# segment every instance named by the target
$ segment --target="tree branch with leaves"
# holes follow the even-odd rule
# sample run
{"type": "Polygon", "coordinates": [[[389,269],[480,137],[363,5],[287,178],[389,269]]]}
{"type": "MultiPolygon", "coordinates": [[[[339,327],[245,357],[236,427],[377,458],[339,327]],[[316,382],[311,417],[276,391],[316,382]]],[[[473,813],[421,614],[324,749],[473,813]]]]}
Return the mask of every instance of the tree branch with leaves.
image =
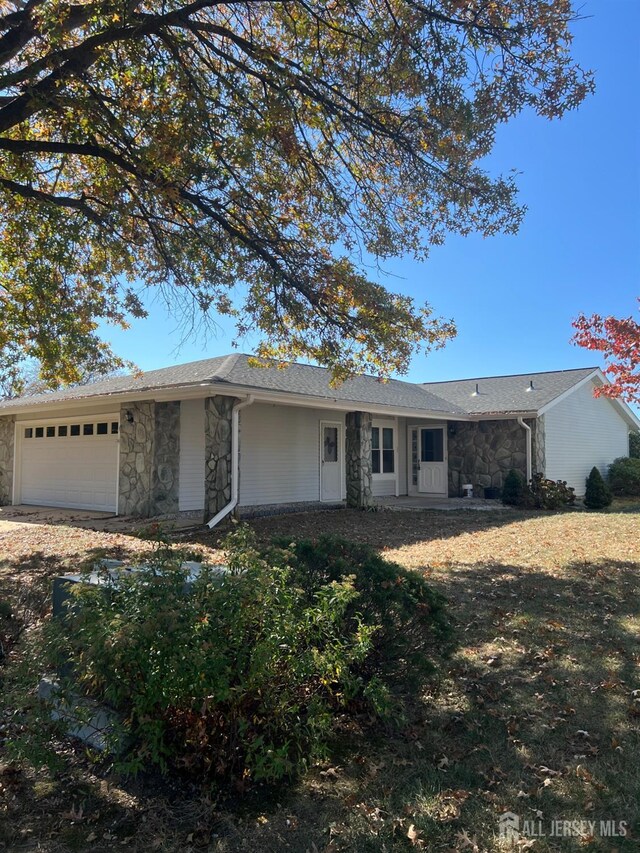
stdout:
{"type": "Polygon", "coordinates": [[[195,329],[223,314],[234,317],[239,335],[260,333],[259,355],[281,359],[310,358],[332,369],[337,380],[355,371],[405,373],[414,352],[442,346],[455,332],[452,322],[434,318],[431,307],[394,293],[364,274],[368,266],[407,254],[422,258],[450,232],[515,233],[523,216],[512,175],[492,177],[478,163],[491,151],[497,127],[527,107],[551,119],[578,105],[593,88],[592,78],[572,61],[570,23],[576,16],[568,0],[385,0],[243,2],[102,0],[80,4],[54,0],[0,1],[0,371],[16,357],[37,358],[49,384],[75,381],[82,370],[110,369],[119,362],[96,334],[100,320],[122,325],[145,313],[140,294],[143,288],[157,288],[171,309],[185,311],[195,329]]]}
{"type": "Polygon", "coordinates": [[[626,318],[605,317],[595,314],[589,317],[582,314],[573,323],[576,332],[572,340],[578,345],[587,349],[602,352],[606,361],[604,371],[610,379],[610,384],[599,387],[593,392],[597,396],[620,397],[631,403],[640,403],[640,324],[630,316],[626,318]]]}

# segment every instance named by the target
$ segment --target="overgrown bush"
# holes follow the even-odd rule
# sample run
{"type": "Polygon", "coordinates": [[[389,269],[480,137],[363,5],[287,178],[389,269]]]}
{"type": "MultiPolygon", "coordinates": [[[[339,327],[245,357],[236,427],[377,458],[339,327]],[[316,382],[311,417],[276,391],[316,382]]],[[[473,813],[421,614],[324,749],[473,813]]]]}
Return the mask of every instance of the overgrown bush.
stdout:
{"type": "Polygon", "coordinates": [[[386,684],[402,682],[413,687],[434,671],[434,649],[445,650],[451,641],[452,634],[444,598],[429,586],[421,575],[384,559],[371,547],[331,536],[322,536],[315,542],[308,540],[290,543],[281,538],[273,541],[281,550],[280,556],[272,550],[271,559],[278,562],[284,560],[293,567],[293,582],[302,588],[309,599],[314,595],[314,590],[325,585],[351,579],[358,597],[348,604],[347,615],[353,619],[359,616],[366,625],[377,626],[372,653],[365,664],[369,676],[382,678],[386,684]]]}
{"type": "Polygon", "coordinates": [[[631,458],[640,459],[640,431],[634,431],[629,434],[629,455],[631,458]]]}
{"type": "Polygon", "coordinates": [[[521,472],[512,468],[506,475],[502,490],[502,501],[504,505],[519,506],[523,506],[527,504],[527,486],[525,478],[521,472]]]}
{"type": "Polygon", "coordinates": [[[572,505],[575,501],[575,492],[573,488],[568,486],[566,481],[556,481],[547,479],[540,473],[534,473],[528,485],[523,475],[518,471],[512,469],[506,476],[502,492],[502,501],[506,504],[523,508],[556,509],[566,505],[572,505]]]}
{"type": "Polygon", "coordinates": [[[640,495],[640,459],[625,457],[619,457],[609,466],[609,485],[614,495],[625,496],[636,496],[640,495]]]}
{"type": "Polygon", "coordinates": [[[405,639],[407,658],[396,667],[380,665],[388,656],[383,644],[392,641],[392,625],[409,630],[419,651],[449,634],[442,601],[420,578],[344,544],[333,557],[325,544],[317,561],[306,544],[258,553],[247,528],[241,527],[227,541],[230,573],[222,578],[206,568],[187,590],[183,571],[165,550],[163,561],[134,573],[121,573],[116,583],[105,577],[105,586],[75,585],[74,602],[66,618],[51,630],[47,650],[50,663],[71,660],[74,670],[72,688],[108,704],[123,715],[123,733],[128,749],[123,766],[133,771],[150,765],[185,768],[193,772],[234,779],[273,780],[294,775],[310,761],[325,755],[336,717],[354,709],[378,716],[390,716],[395,709],[392,679],[414,654],[405,639]],[[365,565],[377,572],[380,585],[364,578],[365,565]],[[307,577],[302,569],[305,562],[316,567],[307,577]]]}
{"type": "Polygon", "coordinates": [[[598,468],[594,466],[586,480],[586,488],[584,500],[584,505],[591,509],[602,509],[610,505],[612,501],[612,495],[598,468]]]}
{"type": "Polygon", "coordinates": [[[575,502],[575,490],[567,485],[566,481],[546,479],[541,473],[534,473],[529,485],[533,506],[537,508],[546,509],[557,509],[562,506],[571,505],[575,502]]]}

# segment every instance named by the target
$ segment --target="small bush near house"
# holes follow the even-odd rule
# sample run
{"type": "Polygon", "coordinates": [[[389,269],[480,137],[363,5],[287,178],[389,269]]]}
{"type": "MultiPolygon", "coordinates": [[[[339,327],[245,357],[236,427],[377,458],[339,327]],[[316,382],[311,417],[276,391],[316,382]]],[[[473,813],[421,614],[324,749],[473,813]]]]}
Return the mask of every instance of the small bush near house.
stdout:
{"type": "Polygon", "coordinates": [[[505,478],[502,490],[502,502],[507,505],[516,506],[523,506],[527,504],[527,496],[528,489],[525,478],[522,473],[512,468],[505,478]]]}
{"type": "Polygon", "coordinates": [[[623,496],[636,496],[640,495],[640,459],[625,457],[620,457],[613,462],[609,468],[609,485],[614,495],[623,496]]]}
{"type": "Polygon", "coordinates": [[[554,510],[567,505],[572,505],[575,501],[575,490],[567,485],[566,481],[545,479],[541,473],[535,473],[532,478],[529,487],[532,498],[533,505],[537,508],[554,510]]]}
{"type": "Polygon", "coordinates": [[[598,468],[594,466],[586,480],[586,488],[584,500],[584,505],[591,509],[602,509],[610,505],[612,501],[612,493],[602,477],[598,468]]]}
{"type": "Polygon", "coordinates": [[[629,434],[629,455],[631,458],[640,459],[640,431],[636,431],[629,434]]]}
{"type": "Polygon", "coordinates": [[[74,589],[76,600],[66,619],[50,629],[46,652],[51,665],[71,660],[75,674],[66,691],[78,690],[120,711],[125,722],[119,735],[129,746],[121,765],[132,772],[153,765],[162,769],[181,768],[196,774],[236,780],[275,780],[293,776],[314,759],[326,756],[335,720],[354,710],[391,720],[398,709],[393,679],[406,665],[427,667],[419,658],[449,635],[443,601],[417,576],[347,543],[314,547],[305,543],[258,553],[248,528],[240,527],[227,541],[229,573],[222,581],[206,568],[187,591],[179,561],[165,553],[163,561],[100,587],[79,584],[74,589]],[[406,651],[404,660],[392,665],[389,661],[391,644],[406,651]],[[393,639],[393,625],[407,635],[393,639]]]}

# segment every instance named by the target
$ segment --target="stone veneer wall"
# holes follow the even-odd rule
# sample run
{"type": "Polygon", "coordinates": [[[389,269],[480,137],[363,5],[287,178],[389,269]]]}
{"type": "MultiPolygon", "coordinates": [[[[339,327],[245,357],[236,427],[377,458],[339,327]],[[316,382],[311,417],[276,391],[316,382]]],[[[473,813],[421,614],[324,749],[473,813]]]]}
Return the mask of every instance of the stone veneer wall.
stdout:
{"type": "Polygon", "coordinates": [[[544,474],[546,466],[545,424],[544,415],[538,417],[535,421],[526,421],[532,428],[532,467],[533,473],[539,472],[544,474]]]}
{"type": "Polygon", "coordinates": [[[8,417],[0,417],[0,506],[6,505],[10,505],[12,501],[13,477],[14,447],[15,420],[13,416],[8,417]]]}
{"type": "MultiPolygon", "coordinates": [[[[526,431],[515,420],[493,420],[474,423],[456,422],[454,434],[448,433],[448,463],[449,497],[458,497],[462,495],[462,484],[473,483],[475,495],[482,497],[484,487],[496,487],[501,489],[506,475],[510,469],[520,470],[526,477],[526,431]]],[[[539,449],[539,442],[533,441],[534,446],[532,463],[534,472],[537,464],[536,453],[539,449]]],[[[529,426],[534,426],[534,420],[524,419],[529,426]]]]}
{"type": "Polygon", "coordinates": [[[233,397],[217,395],[205,399],[205,520],[211,519],[231,501],[232,433],[232,410],[237,400],[233,397]]]}
{"type": "Polygon", "coordinates": [[[154,459],[152,481],[153,494],[152,499],[152,515],[172,514],[179,511],[179,469],[180,447],[180,401],[175,401],[156,403],[155,408],[155,426],[154,459]]]}
{"type": "Polygon", "coordinates": [[[118,510],[121,515],[148,517],[153,515],[153,479],[155,432],[155,403],[147,401],[124,404],[121,408],[120,419],[120,460],[118,510]],[[126,418],[129,411],[133,417],[131,422],[126,418]]]}
{"type": "Polygon", "coordinates": [[[372,445],[371,440],[372,414],[364,412],[348,412],[346,416],[346,483],[347,505],[356,508],[365,508],[371,506],[373,497],[372,484],[372,445]]]}

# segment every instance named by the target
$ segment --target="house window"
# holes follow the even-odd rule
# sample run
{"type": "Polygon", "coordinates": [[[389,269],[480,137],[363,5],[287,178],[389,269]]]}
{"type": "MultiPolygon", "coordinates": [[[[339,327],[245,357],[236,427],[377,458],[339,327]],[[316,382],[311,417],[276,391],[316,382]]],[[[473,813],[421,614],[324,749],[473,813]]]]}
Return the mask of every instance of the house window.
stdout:
{"type": "Polygon", "coordinates": [[[56,431],[54,426],[48,426],[46,429],[46,437],[55,437],[56,431]]]}
{"type": "Polygon", "coordinates": [[[94,433],[94,425],[91,423],[87,423],[83,425],[83,435],[88,436],[93,435],[94,433]]]}
{"type": "Polygon", "coordinates": [[[108,423],[104,422],[101,422],[96,424],[96,435],[107,435],[108,431],[108,423]]]}
{"type": "Polygon", "coordinates": [[[62,425],[58,427],[58,436],[61,437],[66,437],[68,434],[68,429],[67,425],[62,425]]]}
{"type": "Polygon", "coordinates": [[[395,462],[394,429],[391,427],[372,427],[372,474],[393,474],[395,471],[395,462]]]}
{"type": "Polygon", "coordinates": [[[119,424],[116,420],[116,422],[111,422],[111,434],[118,434],[119,430],[119,424]]]}
{"type": "Polygon", "coordinates": [[[79,424],[75,424],[70,426],[70,435],[73,436],[79,436],[80,434],[80,426],[79,424]]]}
{"type": "Polygon", "coordinates": [[[38,438],[42,438],[44,435],[44,428],[42,427],[36,427],[35,430],[35,437],[38,438]]]}

